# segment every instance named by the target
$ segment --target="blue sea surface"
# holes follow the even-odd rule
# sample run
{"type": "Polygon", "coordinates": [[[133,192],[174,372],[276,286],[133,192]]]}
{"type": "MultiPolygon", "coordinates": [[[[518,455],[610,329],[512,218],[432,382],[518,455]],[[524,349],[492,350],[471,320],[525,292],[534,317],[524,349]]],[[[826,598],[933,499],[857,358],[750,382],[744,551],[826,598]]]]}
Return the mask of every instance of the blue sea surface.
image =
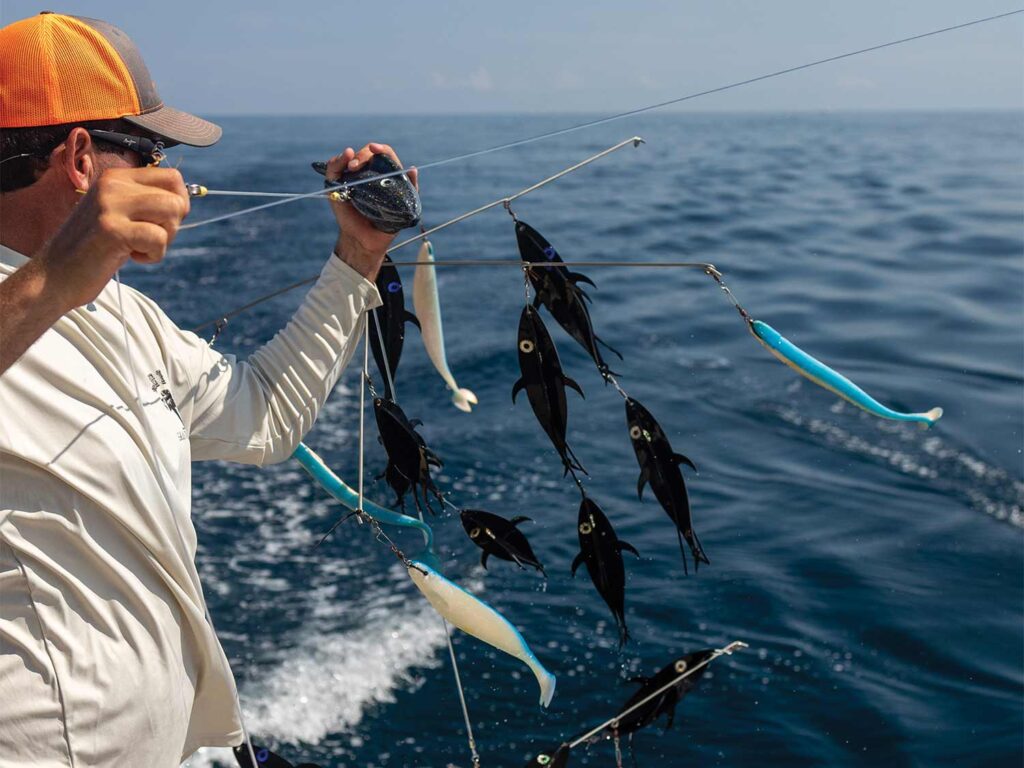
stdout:
{"type": "MultiPolygon", "coordinates": [[[[486,572],[456,516],[433,520],[448,575],[507,615],[559,679],[553,706],[541,711],[534,677],[520,663],[457,631],[452,635],[483,767],[521,767],[532,753],[609,718],[636,689],[626,678],[653,672],[682,653],[743,639],[750,649],[715,662],[666,732],[660,723],[638,733],[633,744],[639,766],[1011,766],[1024,758],[1024,472],[1024,115],[1017,113],[664,115],[632,119],[424,171],[420,182],[428,227],[510,193],[635,133],[646,139],[515,202],[515,213],[546,236],[566,260],[713,262],[747,310],[896,409],[919,411],[942,405],[946,416],[931,430],[875,419],[796,375],[758,345],[721,291],[700,270],[591,267],[594,327],[626,357],[614,365],[626,390],[645,404],[700,473],[687,473],[695,526],[712,564],[684,576],[672,524],[648,491],[641,502],[621,396],[604,384],[580,347],[550,322],[563,364],[587,395],[569,394],[569,442],[591,473],[586,488],[642,558],[627,557],[626,616],[633,639],[620,653],[614,621],[582,570],[572,579],[579,497],[525,401],[511,403],[523,279],[517,268],[439,269],[448,359],[457,380],[480,397],[472,415],[457,412],[410,325],[397,378],[399,401],[446,464],[438,479],[455,504],[534,518],[523,527],[551,578],[492,559],[486,572]]],[[[367,526],[349,520],[317,551],[312,547],[342,512],[292,461],[263,469],[214,462],[195,466],[194,510],[202,578],[255,737],[300,762],[369,767],[471,765],[441,622],[367,526]]],[[[185,179],[217,189],[311,192],[322,182],[308,163],[374,139],[391,143],[408,165],[425,163],[579,122],[579,116],[229,118],[219,146],[178,153],[185,179]]],[[[189,328],[275,289],[318,272],[334,245],[336,227],[324,201],[302,201],[180,234],[162,266],[128,269],[125,279],[154,297],[181,326],[189,328]]],[[[305,441],[353,485],[357,476],[359,377],[353,363],[305,441]]],[[[511,218],[499,207],[432,237],[439,260],[518,258],[511,218]]],[[[285,325],[302,290],[284,294],[231,320],[216,342],[219,350],[245,357],[285,325]]],[[[575,750],[570,765],[614,766],[613,744],[605,741],[575,750]]],[[[190,221],[251,205],[251,198],[195,199],[190,221]]],[[[369,412],[365,442],[368,479],[383,470],[384,458],[369,412]]],[[[367,495],[388,504],[392,492],[375,481],[367,495]]],[[[415,551],[417,536],[395,531],[399,545],[415,551]]],[[[220,752],[193,758],[194,766],[218,764],[220,752]]],[[[401,270],[411,305],[412,270],[401,270]]]]}

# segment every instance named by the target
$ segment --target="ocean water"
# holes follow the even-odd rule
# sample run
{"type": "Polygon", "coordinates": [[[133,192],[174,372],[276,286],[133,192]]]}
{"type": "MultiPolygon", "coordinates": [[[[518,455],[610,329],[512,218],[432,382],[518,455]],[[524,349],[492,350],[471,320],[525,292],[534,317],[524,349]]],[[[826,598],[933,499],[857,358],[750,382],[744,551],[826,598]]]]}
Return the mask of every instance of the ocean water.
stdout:
{"type": "MultiPolygon", "coordinates": [[[[453,409],[411,326],[397,379],[398,398],[446,464],[439,480],[455,504],[534,518],[524,527],[550,579],[493,559],[487,572],[455,517],[434,520],[448,575],[505,612],[560,681],[550,710],[538,708],[536,684],[524,666],[456,631],[454,641],[483,766],[521,766],[533,751],[609,718],[635,689],[625,678],[654,671],[680,653],[743,639],[750,650],[715,662],[666,733],[660,724],[636,735],[638,765],[1008,766],[1023,756],[1024,490],[1021,453],[1024,406],[1024,114],[932,114],[651,115],[423,172],[421,185],[428,226],[505,195],[636,133],[647,139],[518,201],[514,209],[570,259],[710,261],[752,313],[896,408],[919,411],[941,404],[946,416],[931,430],[874,419],[795,375],[757,344],[714,283],[698,271],[593,267],[593,320],[600,335],[623,352],[621,384],[650,409],[701,473],[688,479],[694,522],[712,564],[685,577],[670,522],[650,495],[636,500],[637,473],[620,400],[572,340],[550,323],[564,366],[585,389],[585,401],[570,392],[569,441],[590,471],[589,492],[643,558],[627,558],[627,619],[634,640],[619,652],[613,620],[584,573],[571,579],[578,497],[525,401],[511,405],[523,284],[518,269],[449,269],[439,275],[450,366],[481,402],[470,416],[453,409]]],[[[441,625],[385,546],[352,520],[316,552],[312,547],[342,511],[291,462],[262,469],[214,462],[195,467],[194,508],[201,574],[255,737],[294,758],[335,766],[470,766],[464,730],[441,625]]],[[[428,162],[576,122],[576,117],[227,118],[220,146],[180,154],[185,179],[221,189],[307,191],[321,183],[308,162],[371,139],[390,142],[408,164],[428,162]]],[[[334,244],[333,218],[322,201],[300,202],[181,234],[163,266],[129,269],[125,279],[153,296],[185,328],[318,270],[334,244]]],[[[350,482],[357,476],[358,378],[353,366],[333,394],[307,442],[350,482]]],[[[438,259],[516,258],[512,221],[499,207],[433,237],[438,259]]],[[[301,296],[292,291],[233,319],[216,344],[243,357],[283,326],[301,296]]],[[[571,765],[614,766],[612,744],[576,749],[571,765]]],[[[242,199],[195,200],[194,220],[250,204],[242,199]]],[[[367,473],[377,474],[385,461],[368,417],[367,473]]],[[[190,765],[218,765],[223,752],[204,751],[190,765]]],[[[368,495],[386,503],[391,493],[379,482],[368,495]]],[[[398,542],[414,551],[417,539],[397,532],[398,542]]]]}

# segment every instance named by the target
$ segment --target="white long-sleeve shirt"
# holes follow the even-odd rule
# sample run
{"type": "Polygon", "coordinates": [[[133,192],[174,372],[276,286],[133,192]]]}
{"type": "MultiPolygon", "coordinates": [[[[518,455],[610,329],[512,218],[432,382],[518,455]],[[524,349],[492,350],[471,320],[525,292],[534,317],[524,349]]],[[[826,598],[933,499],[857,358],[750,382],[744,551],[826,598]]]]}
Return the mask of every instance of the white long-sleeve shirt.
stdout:
{"type": "MultiPolygon", "coordinates": [[[[25,655],[18,671],[48,685],[64,719],[64,739],[73,765],[175,765],[201,745],[229,746],[240,741],[233,678],[218,639],[205,618],[206,606],[195,563],[196,535],[191,520],[191,461],[216,458],[260,465],[286,460],[313,422],[359,340],[366,310],[381,304],[375,285],[332,256],[287,327],[243,362],[217,352],[195,334],[181,330],[146,296],[126,286],[121,289],[131,351],[125,349],[116,283],[109,283],[94,303],[66,314],[0,377],[0,584],[9,584],[9,600],[0,595],[0,656],[25,655]],[[147,738],[154,754],[130,751],[147,738]],[[141,408],[137,400],[132,365],[141,391],[141,408]],[[28,615],[14,602],[32,602],[28,615]]],[[[31,718],[31,711],[0,701],[0,739],[19,733],[18,718],[31,718]]],[[[26,261],[22,255],[0,246],[0,281],[26,261]]]]}

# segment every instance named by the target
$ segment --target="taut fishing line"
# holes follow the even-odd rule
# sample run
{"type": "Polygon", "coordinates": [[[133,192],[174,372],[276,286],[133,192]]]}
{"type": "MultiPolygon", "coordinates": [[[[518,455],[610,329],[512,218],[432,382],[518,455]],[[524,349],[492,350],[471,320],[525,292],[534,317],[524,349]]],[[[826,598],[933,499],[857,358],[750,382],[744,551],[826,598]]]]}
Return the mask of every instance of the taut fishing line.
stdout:
{"type": "MultiPolygon", "coordinates": [[[[323,197],[327,194],[391,176],[402,174],[413,168],[424,170],[525,145],[623,119],[662,108],[845,59],[998,20],[1024,13],[1024,7],[1003,13],[976,19],[812,61],[641,107],[506,143],[362,180],[301,194],[220,190],[207,190],[199,185],[188,185],[196,195],[234,195],[276,197],[274,201],[189,224],[184,224],[181,229],[191,229],[298,200],[323,197]]],[[[289,285],[247,303],[193,329],[198,331],[231,318],[265,301],[315,281],[313,277],[289,285]]],[[[504,199],[446,222],[445,227],[502,203],[504,199]]],[[[443,227],[437,227],[409,240],[394,245],[388,252],[420,239],[443,227]]],[[[549,181],[545,180],[534,187],[542,186],[549,181]]]]}
{"type": "Polygon", "coordinates": [[[322,188],[309,193],[290,195],[286,193],[261,193],[221,190],[210,191],[203,188],[199,196],[210,194],[279,197],[286,195],[281,199],[181,226],[181,229],[190,229],[221,221],[298,200],[323,196],[333,191],[339,191],[390,176],[400,175],[414,168],[421,170],[437,167],[517,147],[623,119],[706,96],[864,54],[1024,13],[1023,8],[958,24],[839,54],[688,94],[667,100],[513,141],[380,175],[373,178],[338,185],[332,188],[322,188]]]}

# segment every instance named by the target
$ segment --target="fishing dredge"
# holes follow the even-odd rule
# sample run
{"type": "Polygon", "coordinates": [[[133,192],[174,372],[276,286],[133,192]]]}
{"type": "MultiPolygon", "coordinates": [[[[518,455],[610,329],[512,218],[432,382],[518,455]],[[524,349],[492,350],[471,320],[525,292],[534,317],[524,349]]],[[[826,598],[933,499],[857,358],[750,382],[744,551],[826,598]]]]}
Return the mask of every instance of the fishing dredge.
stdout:
{"type": "MultiPolygon", "coordinates": [[[[531,400],[531,407],[582,494],[578,529],[580,552],[573,564],[573,573],[585,562],[593,584],[616,618],[621,646],[630,638],[624,616],[624,572],[621,551],[637,551],[617,537],[605,514],[586,494],[576,472],[585,470],[566,443],[565,385],[574,387],[582,396],[582,388],[563,373],[553,342],[536,310],[543,306],[592,358],[605,382],[613,384],[626,401],[627,421],[641,471],[638,495],[646,481],[676,526],[685,569],[686,563],[682,542],[687,541],[696,564],[709,562],[691,526],[688,495],[678,465],[693,463],[673,452],[661,427],[641,404],[629,397],[603,359],[589,313],[590,298],[578,283],[594,286],[589,278],[569,268],[576,266],[628,266],[629,262],[565,262],[538,231],[516,219],[519,264],[536,297],[525,305],[520,320],[519,346],[521,378],[513,391],[541,387],[542,396],[531,400]],[[538,347],[547,351],[546,361],[532,356],[538,347]]],[[[521,660],[534,673],[541,691],[541,703],[546,706],[554,693],[555,679],[540,663],[518,631],[495,610],[445,578],[432,551],[432,531],[422,521],[368,504],[336,477],[332,485],[316,467],[315,455],[302,445],[295,456],[340,501],[365,520],[375,511],[383,523],[421,530],[428,542],[424,554],[408,559],[377,527],[375,532],[402,559],[412,581],[447,622],[521,660]]],[[[440,466],[440,459],[429,449],[415,430],[416,422],[408,419],[393,400],[374,396],[374,407],[390,463],[384,474],[400,502],[410,489],[422,516],[420,497],[432,511],[427,494],[446,504],[446,500],[430,479],[429,468],[440,466]]],[[[779,337],[772,337],[768,325],[752,320],[725,285],[718,270],[706,263],[633,263],[653,267],[699,267],[725,290],[756,337],[788,364],[837,395],[872,399],[849,381],[779,337]]],[[[402,342],[387,344],[396,325],[378,319],[373,328],[381,354],[374,356],[393,395],[395,370],[402,342]]],[[[399,294],[393,315],[403,327],[408,319],[395,262],[390,262],[384,294],[399,294]]],[[[441,334],[424,341],[432,360],[453,393],[455,403],[461,389],[446,377],[441,334]],[[442,355],[430,355],[431,347],[442,355]]],[[[437,262],[427,244],[421,244],[421,256],[413,265],[428,269],[432,277],[437,267],[452,264],[504,265],[508,262],[437,262]],[[421,258],[425,247],[430,258],[421,258]]],[[[512,561],[543,569],[527,544],[513,554],[495,541],[491,542],[512,561]]],[[[640,140],[632,138],[517,194],[522,195],[618,148],[640,140]]],[[[426,285],[424,306],[440,320],[435,286],[426,285]]],[[[390,250],[424,239],[425,235],[475,214],[471,212],[396,245],[390,250]]],[[[515,219],[510,203],[517,195],[481,207],[477,212],[502,204],[515,219]]],[[[553,751],[551,759],[568,760],[570,746],[553,751]]],[[[631,735],[630,720],[614,734],[631,735]]]]}

